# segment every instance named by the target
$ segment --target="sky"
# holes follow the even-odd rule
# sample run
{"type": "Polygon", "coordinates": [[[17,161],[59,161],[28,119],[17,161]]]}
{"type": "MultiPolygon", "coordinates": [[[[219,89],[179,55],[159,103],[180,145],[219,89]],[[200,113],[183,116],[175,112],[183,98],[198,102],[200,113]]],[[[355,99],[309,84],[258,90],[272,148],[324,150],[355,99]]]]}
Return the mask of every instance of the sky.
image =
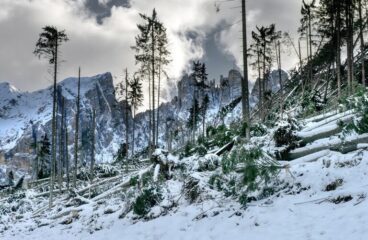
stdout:
{"type": "MultiPolygon", "coordinates": [[[[61,46],[61,61],[58,80],[77,75],[78,66],[82,67],[82,76],[91,76],[106,72],[112,72],[116,82],[122,79],[123,69],[128,68],[131,73],[136,69],[134,58],[134,53],[131,49],[138,33],[137,23],[142,23],[138,13],[151,14],[154,7],[157,11],[159,18],[167,28],[172,61],[168,67],[169,76],[173,79],[163,84],[169,89],[185,73],[190,72],[192,60],[200,60],[206,62],[210,79],[218,79],[220,75],[226,75],[231,68],[242,67],[241,42],[241,0],[99,0],[0,0],[0,82],[7,81],[22,91],[31,91],[47,87],[52,84],[51,68],[46,60],[37,58],[33,53],[38,36],[45,25],[52,25],[65,30],[71,40],[61,46]]],[[[299,24],[301,0],[247,0],[248,38],[255,26],[268,25],[275,22],[277,30],[288,31],[294,39],[297,39],[297,29],[299,24]]],[[[293,67],[297,60],[295,54],[292,50],[285,48],[282,55],[285,70],[293,67]]],[[[251,72],[251,78],[255,79],[251,72]]]]}

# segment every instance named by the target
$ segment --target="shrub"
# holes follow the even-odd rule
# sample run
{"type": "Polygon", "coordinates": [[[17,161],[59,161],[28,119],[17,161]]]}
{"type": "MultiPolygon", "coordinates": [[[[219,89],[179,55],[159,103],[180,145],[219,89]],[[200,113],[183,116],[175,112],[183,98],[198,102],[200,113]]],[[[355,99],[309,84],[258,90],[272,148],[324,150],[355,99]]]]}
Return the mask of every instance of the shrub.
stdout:
{"type": "Polygon", "coordinates": [[[273,137],[277,147],[294,145],[297,140],[297,138],[295,134],[295,131],[299,128],[295,119],[290,118],[286,120],[288,121],[283,121],[279,122],[273,137]]]}
{"type": "Polygon", "coordinates": [[[143,217],[147,215],[151,209],[153,207],[160,203],[162,199],[162,196],[157,187],[149,187],[151,188],[144,189],[140,195],[138,196],[133,204],[133,212],[137,215],[141,217],[143,217]]]}

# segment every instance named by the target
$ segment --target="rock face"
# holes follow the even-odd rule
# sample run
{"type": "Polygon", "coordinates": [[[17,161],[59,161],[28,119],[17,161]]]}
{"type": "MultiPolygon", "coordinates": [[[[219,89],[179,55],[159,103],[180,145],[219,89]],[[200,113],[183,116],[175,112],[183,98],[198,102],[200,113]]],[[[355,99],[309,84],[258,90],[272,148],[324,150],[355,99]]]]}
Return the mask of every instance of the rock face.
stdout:
{"type": "MultiPolygon", "coordinates": [[[[26,92],[23,93],[6,83],[0,85],[0,156],[4,156],[2,161],[16,168],[22,168],[27,169],[30,165],[30,160],[34,157],[33,150],[31,146],[34,141],[32,135],[33,129],[38,142],[46,133],[51,138],[52,98],[52,87],[42,90],[30,93],[26,92]]],[[[80,142],[82,143],[81,158],[83,162],[87,162],[90,157],[91,142],[90,141],[92,122],[92,109],[96,109],[96,143],[95,145],[97,157],[100,161],[112,159],[112,154],[117,151],[119,139],[123,137],[122,133],[125,127],[123,122],[124,110],[123,104],[117,102],[112,77],[110,73],[106,73],[92,77],[81,78],[81,104],[80,127],[80,142]]],[[[75,128],[76,98],[77,96],[77,78],[68,78],[58,84],[58,101],[61,102],[61,96],[65,99],[66,117],[66,121],[68,128],[69,159],[72,159],[75,128]]],[[[60,110],[58,116],[58,129],[60,129],[60,110]]]]}
{"type": "MultiPolygon", "coordinates": [[[[31,160],[35,155],[32,147],[33,135],[40,141],[46,133],[51,140],[52,94],[52,87],[31,93],[20,91],[6,83],[0,83],[0,165],[5,165],[19,169],[29,169],[31,165],[31,160]]],[[[241,96],[241,84],[242,76],[238,70],[230,70],[227,77],[221,76],[220,81],[207,81],[204,87],[198,87],[192,75],[185,75],[177,84],[178,94],[169,102],[161,104],[159,108],[159,120],[158,124],[159,134],[158,145],[162,148],[171,148],[177,146],[183,146],[190,135],[186,125],[188,121],[189,111],[195,95],[201,107],[204,95],[208,95],[210,102],[205,121],[206,125],[211,124],[228,123],[241,116],[241,104],[237,105],[227,120],[218,120],[218,112],[224,107],[228,105],[241,96]]],[[[121,144],[125,143],[125,112],[127,108],[124,101],[120,102],[116,100],[115,90],[111,74],[106,73],[97,76],[81,78],[81,105],[80,128],[80,141],[81,145],[80,160],[87,164],[91,156],[92,113],[93,107],[96,111],[96,138],[95,149],[97,162],[112,162],[121,144]]],[[[77,78],[68,78],[58,84],[58,101],[61,102],[61,96],[65,98],[66,118],[68,133],[69,159],[73,159],[74,149],[75,120],[77,89],[77,78]]],[[[141,151],[147,147],[149,136],[149,111],[138,113],[135,119],[135,151],[141,151]]],[[[274,71],[270,76],[268,87],[274,92],[279,89],[278,73],[274,71]]],[[[258,102],[258,90],[256,82],[250,101],[252,107],[258,102]]],[[[132,126],[132,118],[129,111],[129,125],[132,126]]],[[[198,134],[202,127],[202,121],[198,125],[198,134]]],[[[128,139],[131,147],[132,138],[128,139]]],[[[283,73],[284,78],[288,76],[283,73]]]]}

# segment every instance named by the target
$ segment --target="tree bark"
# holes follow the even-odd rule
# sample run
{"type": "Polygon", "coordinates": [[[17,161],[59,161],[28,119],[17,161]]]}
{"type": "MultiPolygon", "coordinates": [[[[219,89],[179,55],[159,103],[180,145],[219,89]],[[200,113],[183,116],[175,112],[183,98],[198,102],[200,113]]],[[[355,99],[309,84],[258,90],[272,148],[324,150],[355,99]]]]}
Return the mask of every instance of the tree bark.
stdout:
{"type": "Polygon", "coordinates": [[[246,137],[249,141],[250,139],[250,125],[251,127],[250,119],[249,98],[248,74],[248,66],[247,33],[246,12],[246,1],[242,0],[242,29],[243,51],[243,79],[241,83],[242,95],[242,109],[243,121],[247,124],[246,131],[246,137]]]}
{"type": "Polygon", "coordinates": [[[75,124],[75,130],[74,149],[74,162],[73,181],[73,187],[75,190],[76,186],[77,175],[78,163],[79,143],[79,124],[80,106],[80,82],[81,74],[81,70],[79,67],[78,76],[78,84],[77,103],[76,121],[75,124]]]}
{"type": "Polygon", "coordinates": [[[57,85],[57,76],[58,46],[58,41],[56,38],[55,49],[54,70],[54,76],[53,97],[53,102],[52,123],[52,155],[51,168],[50,185],[49,206],[50,210],[51,209],[53,202],[53,196],[54,180],[55,174],[56,154],[56,102],[57,88],[56,83],[57,85]]]}
{"type": "Polygon", "coordinates": [[[364,34],[364,29],[362,9],[362,0],[359,0],[358,3],[359,10],[360,30],[360,39],[361,57],[361,65],[362,83],[363,86],[367,86],[366,80],[365,77],[365,48],[364,37],[363,32],[364,34]]]}

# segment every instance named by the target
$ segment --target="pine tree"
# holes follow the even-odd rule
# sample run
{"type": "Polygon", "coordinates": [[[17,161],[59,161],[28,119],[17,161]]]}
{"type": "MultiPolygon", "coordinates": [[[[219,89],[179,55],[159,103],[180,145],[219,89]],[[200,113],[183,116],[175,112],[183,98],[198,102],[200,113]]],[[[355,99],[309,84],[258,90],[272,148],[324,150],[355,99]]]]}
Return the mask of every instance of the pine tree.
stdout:
{"type": "Polygon", "coordinates": [[[312,37],[314,22],[316,18],[315,13],[316,15],[316,0],[312,0],[310,3],[306,3],[305,0],[303,0],[302,3],[301,13],[302,15],[301,22],[302,26],[298,30],[301,34],[306,36],[307,44],[307,53],[308,67],[309,65],[308,72],[309,84],[311,84],[312,78],[313,77],[312,68],[311,62],[313,54],[313,50],[312,47],[314,43],[312,37]]]}
{"type": "Polygon", "coordinates": [[[140,33],[136,38],[136,45],[131,48],[137,53],[135,54],[136,64],[140,64],[140,68],[139,72],[144,76],[141,77],[147,77],[149,81],[150,92],[151,96],[150,98],[151,106],[151,117],[152,121],[150,121],[150,135],[152,132],[152,139],[150,136],[149,143],[149,156],[151,158],[152,148],[155,144],[156,136],[156,123],[155,104],[156,100],[155,96],[156,90],[156,84],[155,82],[160,66],[162,67],[159,62],[163,63],[162,59],[159,58],[159,46],[162,42],[160,40],[160,35],[162,36],[165,31],[162,23],[158,19],[156,10],[154,9],[151,17],[140,13],[140,17],[146,22],[143,25],[139,24],[137,26],[140,32],[140,33]]]}
{"type": "Polygon", "coordinates": [[[56,163],[56,100],[57,88],[56,90],[58,67],[58,56],[60,45],[64,42],[69,40],[64,30],[60,31],[55,27],[51,26],[45,26],[42,33],[40,35],[38,40],[36,44],[36,48],[33,53],[39,57],[44,57],[49,60],[49,64],[53,65],[54,69],[53,74],[54,81],[53,92],[53,101],[52,124],[52,162],[50,183],[50,187],[49,208],[53,207],[52,206],[53,200],[54,176],[55,177],[54,167],[56,163]]]}
{"type": "Polygon", "coordinates": [[[39,160],[39,164],[38,171],[37,176],[38,174],[38,179],[42,179],[47,177],[50,176],[51,167],[50,158],[51,151],[50,148],[50,143],[47,134],[45,134],[42,138],[40,142],[38,144],[39,147],[37,157],[39,160]]]}

